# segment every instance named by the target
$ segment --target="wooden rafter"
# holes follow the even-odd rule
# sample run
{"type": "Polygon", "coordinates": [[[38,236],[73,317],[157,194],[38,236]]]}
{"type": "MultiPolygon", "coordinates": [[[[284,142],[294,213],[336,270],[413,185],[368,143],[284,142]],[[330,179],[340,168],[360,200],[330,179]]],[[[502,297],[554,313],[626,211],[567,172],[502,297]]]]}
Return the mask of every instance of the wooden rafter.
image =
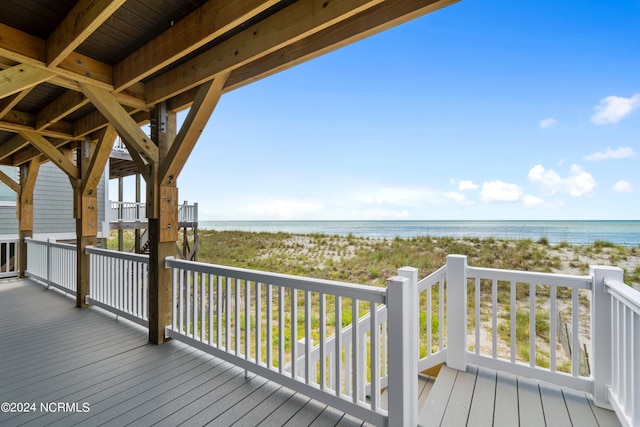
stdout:
{"type": "Polygon", "coordinates": [[[141,130],[139,125],[133,120],[129,114],[108,91],[87,85],[82,85],[82,90],[92,103],[117,130],[123,139],[129,144],[134,147],[136,151],[145,155],[151,162],[158,162],[158,150],[151,139],[141,130]]]}
{"type": "Polygon", "coordinates": [[[225,88],[225,92],[235,89],[311,59],[390,28],[457,2],[458,0],[397,0],[392,2],[387,1],[359,14],[297,42],[277,50],[271,53],[234,70],[229,79],[225,88]]]}
{"type": "Polygon", "coordinates": [[[16,94],[11,95],[0,100],[0,117],[2,117],[9,113],[30,91],[32,89],[25,89],[16,94]]]}
{"type": "Polygon", "coordinates": [[[347,2],[328,2],[324,0],[312,0],[304,2],[297,2],[277,13],[261,21],[190,60],[146,83],[146,99],[149,104],[160,102],[212,79],[215,75],[232,70],[281,48],[291,44],[359,13],[382,2],[382,0],[351,0],[347,2]]]}
{"type": "Polygon", "coordinates": [[[264,11],[278,2],[278,0],[234,0],[226,1],[210,0],[188,16],[174,25],[162,34],[114,66],[113,71],[114,86],[116,91],[128,87],[133,83],[151,75],[176,60],[185,56],[244,22],[264,11]]]}
{"type": "Polygon", "coordinates": [[[40,130],[50,126],[69,114],[87,104],[90,101],[81,93],[71,90],[66,92],[36,114],[35,129],[40,130]]]}
{"type": "Polygon", "coordinates": [[[166,184],[168,182],[175,182],[181,171],[218,102],[222,94],[222,91],[230,73],[226,73],[215,78],[213,82],[208,82],[202,85],[198,92],[189,112],[166,157],[160,168],[159,175],[160,181],[166,184]]]}
{"type": "Polygon", "coordinates": [[[48,71],[22,64],[0,71],[0,97],[4,98],[30,88],[48,80],[54,77],[54,74],[48,71]]]}
{"type": "Polygon", "coordinates": [[[9,187],[10,189],[19,194],[20,192],[20,185],[12,178],[7,175],[7,174],[0,170],[0,181],[9,187]]]}
{"type": "Polygon", "coordinates": [[[88,173],[83,179],[81,191],[83,197],[96,196],[97,188],[112,149],[115,140],[117,136],[117,132],[113,126],[110,125],[104,128],[98,138],[98,141],[88,167],[87,168],[88,173]]]}
{"type": "Polygon", "coordinates": [[[3,160],[11,156],[22,149],[28,146],[29,142],[21,136],[16,134],[10,139],[1,145],[0,146],[0,160],[3,160]]]}
{"type": "Polygon", "coordinates": [[[46,45],[46,62],[49,67],[54,67],[59,64],[83,42],[127,0],[81,0],[64,19],[48,39],[46,45]]]}
{"type": "Polygon", "coordinates": [[[70,161],[66,155],[59,150],[37,132],[24,130],[25,131],[20,131],[20,135],[26,139],[45,156],[64,171],[71,179],[79,179],[80,175],[78,167],[70,161]]]}

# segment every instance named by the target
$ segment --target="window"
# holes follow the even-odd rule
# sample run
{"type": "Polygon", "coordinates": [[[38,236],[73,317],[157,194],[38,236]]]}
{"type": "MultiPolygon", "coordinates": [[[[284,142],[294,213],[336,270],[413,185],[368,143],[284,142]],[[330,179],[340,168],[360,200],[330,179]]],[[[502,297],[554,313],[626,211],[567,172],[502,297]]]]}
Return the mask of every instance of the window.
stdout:
{"type": "MultiPolygon", "coordinates": [[[[15,206],[16,202],[16,193],[4,183],[0,181],[0,206],[15,206]]],[[[16,167],[8,166],[0,166],[0,170],[13,179],[17,181],[18,174],[18,170],[16,167]]]]}

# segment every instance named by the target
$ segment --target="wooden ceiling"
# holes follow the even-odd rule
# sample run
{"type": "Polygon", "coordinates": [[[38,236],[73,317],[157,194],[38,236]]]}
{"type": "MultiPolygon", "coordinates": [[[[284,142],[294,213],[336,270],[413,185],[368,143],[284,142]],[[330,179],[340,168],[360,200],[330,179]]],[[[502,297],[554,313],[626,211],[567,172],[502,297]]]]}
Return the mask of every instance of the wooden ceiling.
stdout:
{"type": "Polygon", "coordinates": [[[192,0],[1,0],[0,5],[0,164],[17,166],[39,157],[44,161],[77,146],[80,141],[97,139],[100,131],[108,125],[108,119],[92,104],[99,98],[103,107],[126,112],[136,126],[148,123],[152,108],[163,100],[172,111],[183,110],[192,104],[200,86],[224,76],[224,93],[348,44],[448,5],[456,0],[192,0]]]}

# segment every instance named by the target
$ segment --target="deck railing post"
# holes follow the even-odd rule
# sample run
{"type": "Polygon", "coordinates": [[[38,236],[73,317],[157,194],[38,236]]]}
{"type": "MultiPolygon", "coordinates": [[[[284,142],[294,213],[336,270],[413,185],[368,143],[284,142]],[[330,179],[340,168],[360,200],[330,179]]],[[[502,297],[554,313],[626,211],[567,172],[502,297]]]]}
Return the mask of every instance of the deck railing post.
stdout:
{"type": "Polygon", "coordinates": [[[601,266],[590,266],[590,274],[593,279],[591,306],[591,329],[592,373],[594,384],[593,396],[596,406],[612,409],[608,398],[608,389],[612,382],[612,323],[611,296],[607,291],[605,285],[605,279],[623,281],[623,270],[617,267],[601,266]]]}
{"type": "MultiPolygon", "coordinates": [[[[415,302],[417,298],[417,281],[411,280],[405,277],[397,276],[387,279],[387,302],[389,351],[388,410],[390,426],[416,426],[418,419],[418,396],[417,392],[418,360],[417,348],[416,344],[418,315],[415,302]]],[[[409,274],[407,270],[402,274],[409,274]]]]}
{"type": "Polygon", "coordinates": [[[447,339],[447,345],[446,362],[448,367],[462,371],[466,371],[467,311],[467,257],[462,255],[447,255],[447,269],[446,273],[447,281],[446,285],[447,339]]]}

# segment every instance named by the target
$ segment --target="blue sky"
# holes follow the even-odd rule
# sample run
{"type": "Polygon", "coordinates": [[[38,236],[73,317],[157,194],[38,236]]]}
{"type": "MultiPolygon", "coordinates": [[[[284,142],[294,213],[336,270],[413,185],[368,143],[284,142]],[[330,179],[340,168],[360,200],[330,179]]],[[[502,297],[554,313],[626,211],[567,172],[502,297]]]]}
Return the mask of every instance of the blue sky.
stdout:
{"type": "Polygon", "coordinates": [[[200,218],[221,220],[308,219],[312,220],[391,219],[424,220],[461,219],[640,219],[640,1],[577,1],[463,0],[457,4],[224,95],[179,179],[180,199],[200,203],[200,218]]]}

